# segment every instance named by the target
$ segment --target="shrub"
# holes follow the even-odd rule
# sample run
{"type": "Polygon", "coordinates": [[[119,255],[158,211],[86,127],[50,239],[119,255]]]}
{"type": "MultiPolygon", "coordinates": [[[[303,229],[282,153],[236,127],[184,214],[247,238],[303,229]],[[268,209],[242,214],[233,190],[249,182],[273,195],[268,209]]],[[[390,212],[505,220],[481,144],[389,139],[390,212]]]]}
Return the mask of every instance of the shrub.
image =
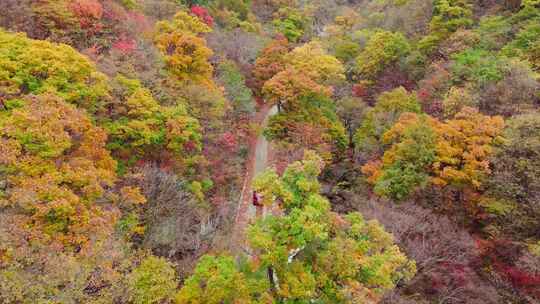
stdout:
{"type": "Polygon", "coordinates": [[[507,18],[500,16],[489,16],[481,19],[477,29],[474,31],[479,34],[480,40],[479,47],[484,49],[491,50],[498,50],[502,48],[507,42],[511,34],[511,26],[507,18]]]}
{"type": "Polygon", "coordinates": [[[517,235],[522,239],[538,233],[537,228],[540,222],[540,215],[538,202],[540,201],[540,180],[540,149],[540,114],[534,112],[529,114],[518,115],[508,120],[507,127],[504,131],[505,142],[498,146],[495,154],[492,158],[493,172],[488,182],[488,191],[490,195],[500,200],[507,200],[516,204],[517,208],[502,220],[501,227],[504,231],[517,235]]]}
{"type": "Polygon", "coordinates": [[[243,112],[254,112],[254,103],[251,90],[247,87],[246,88],[245,77],[240,72],[237,66],[231,61],[225,61],[220,63],[217,69],[218,76],[218,80],[225,88],[225,95],[232,103],[236,111],[243,112]]]}
{"type": "Polygon", "coordinates": [[[501,69],[503,78],[497,82],[493,82],[479,88],[477,94],[479,97],[479,106],[480,110],[491,115],[499,115],[510,116],[515,114],[522,113],[533,108],[535,102],[538,98],[538,93],[540,89],[540,84],[538,81],[538,74],[532,71],[528,63],[515,59],[510,60],[504,60],[501,69]]]}
{"type": "Polygon", "coordinates": [[[503,48],[502,53],[508,56],[512,56],[519,57],[523,59],[528,60],[533,66],[535,70],[540,70],[540,25],[537,19],[529,23],[522,29],[518,32],[514,40],[512,41],[503,48]]]}
{"type": "Polygon", "coordinates": [[[502,65],[504,60],[493,53],[480,49],[468,49],[452,56],[453,62],[451,69],[453,73],[453,77],[455,82],[459,83],[467,81],[473,81],[480,85],[484,85],[491,82],[495,82],[500,80],[503,78],[502,65]]]}

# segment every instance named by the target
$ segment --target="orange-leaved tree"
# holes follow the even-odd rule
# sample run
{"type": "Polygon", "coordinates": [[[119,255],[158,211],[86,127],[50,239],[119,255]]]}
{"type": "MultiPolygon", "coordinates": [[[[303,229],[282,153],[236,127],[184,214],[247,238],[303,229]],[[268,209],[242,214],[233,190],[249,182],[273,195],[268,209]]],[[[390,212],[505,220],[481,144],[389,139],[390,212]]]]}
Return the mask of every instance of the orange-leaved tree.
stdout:
{"type": "Polygon", "coordinates": [[[403,113],[394,126],[383,135],[383,142],[389,146],[380,160],[372,161],[363,166],[362,170],[368,177],[368,181],[375,185],[375,190],[378,194],[399,200],[407,197],[415,190],[430,183],[441,187],[450,186],[458,190],[480,190],[483,182],[490,172],[489,159],[493,151],[493,146],[500,138],[504,125],[503,119],[498,116],[492,117],[481,114],[476,109],[465,107],[453,119],[442,122],[428,116],[411,113],[403,113]]]}

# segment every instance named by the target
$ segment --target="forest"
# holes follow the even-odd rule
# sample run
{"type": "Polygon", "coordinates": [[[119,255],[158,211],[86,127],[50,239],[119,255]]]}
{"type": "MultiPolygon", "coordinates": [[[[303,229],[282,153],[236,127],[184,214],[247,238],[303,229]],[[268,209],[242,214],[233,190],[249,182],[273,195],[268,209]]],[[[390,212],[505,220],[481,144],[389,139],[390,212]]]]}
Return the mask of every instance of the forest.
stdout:
{"type": "Polygon", "coordinates": [[[0,304],[535,304],[540,303],[540,0],[0,0],[0,304]]]}

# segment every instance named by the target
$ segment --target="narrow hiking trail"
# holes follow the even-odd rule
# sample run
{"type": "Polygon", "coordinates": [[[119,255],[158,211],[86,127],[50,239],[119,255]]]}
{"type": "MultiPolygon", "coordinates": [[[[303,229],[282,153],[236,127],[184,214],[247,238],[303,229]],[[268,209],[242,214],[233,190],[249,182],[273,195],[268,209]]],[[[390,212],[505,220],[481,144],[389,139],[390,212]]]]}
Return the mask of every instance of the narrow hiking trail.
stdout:
{"type": "MultiPolygon", "coordinates": [[[[254,144],[255,146],[250,149],[250,154],[248,164],[248,171],[246,174],[242,190],[235,217],[234,226],[232,232],[232,239],[230,244],[234,251],[245,249],[245,229],[251,220],[255,218],[256,214],[256,208],[252,203],[252,188],[251,186],[253,178],[266,169],[268,165],[268,158],[270,146],[268,141],[261,132],[258,136],[254,144]]],[[[261,111],[261,117],[259,118],[261,130],[266,126],[270,117],[277,113],[277,105],[270,108],[263,108],[261,111]]]]}

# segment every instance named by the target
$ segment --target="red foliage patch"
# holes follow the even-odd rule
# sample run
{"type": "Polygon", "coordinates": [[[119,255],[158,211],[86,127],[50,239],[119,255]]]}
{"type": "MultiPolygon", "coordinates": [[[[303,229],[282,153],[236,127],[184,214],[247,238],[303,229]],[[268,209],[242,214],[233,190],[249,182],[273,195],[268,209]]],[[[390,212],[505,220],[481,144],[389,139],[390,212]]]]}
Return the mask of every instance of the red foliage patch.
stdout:
{"type": "Polygon", "coordinates": [[[498,268],[500,269],[512,283],[516,288],[522,288],[526,289],[537,288],[540,284],[540,275],[535,275],[517,268],[500,264],[498,268]]]}
{"type": "Polygon", "coordinates": [[[120,52],[125,55],[131,54],[135,49],[136,47],[136,43],[133,39],[121,38],[113,44],[112,48],[120,52]]]}
{"type": "Polygon", "coordinates": [[[478,242],[479,249],[481,249],[484,263],[489,263],[497,273],[507,280],[514,288],[529,295],[540,298],[540,275],[538,274],[529,272],[523,269],[518,268],[515,263],[522,254],[523,248],[519,244],[504,240],[499,240],[491,241],[483,240],[478,242]]]}
{"type": "Polygon", "coordinates": [[[211,16],[206,8],[199,6],[195,5],[191,7],[191,13],[196,16],[202,21],[211,27],[212,26],[214,21],[212,16],[211,16]]]}
{"type": "Polygon", "coordinates": [[[368,92],[364,84],[360,83],[353,85],[352,90],[352,92],[353,96],[362,98],[367,96],[368,92]]]}

